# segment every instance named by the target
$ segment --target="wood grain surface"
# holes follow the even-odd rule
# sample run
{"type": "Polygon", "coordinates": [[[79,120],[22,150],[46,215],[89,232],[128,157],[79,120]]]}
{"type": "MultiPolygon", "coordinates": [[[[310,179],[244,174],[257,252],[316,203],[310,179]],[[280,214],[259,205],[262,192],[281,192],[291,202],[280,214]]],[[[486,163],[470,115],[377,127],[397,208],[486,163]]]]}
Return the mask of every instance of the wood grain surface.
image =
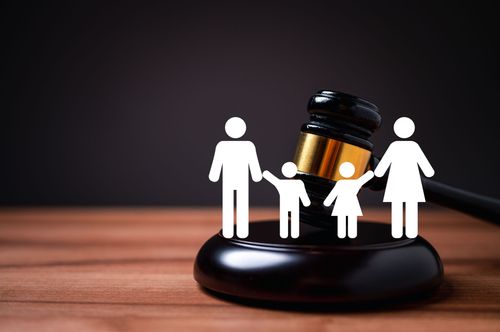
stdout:
{"type": "MultiPolygon", "coordinates": [[[[256,308],[231,303],[211,296],[201,290],[192,277],[193,261],[198,249],[220,226],[220,213],[218,209],[197,208],[171,209],[135,209],[131,208],[101,209],[0,209],[0,331],[274,331],[500,331],[500,228],[451,211],[422,209],[420,220],[420,233],[434,245],[443,259],[445,270],[445,282],[432,298],[390,308],[320,312],[306,312],[256,308]]],[[[386,222],[389,218],[389,210],[366,210],[364,219],[386,222]]],[[[255,209],[250,212],[253,220],[277,217],[277,210],[255,209]]]]}

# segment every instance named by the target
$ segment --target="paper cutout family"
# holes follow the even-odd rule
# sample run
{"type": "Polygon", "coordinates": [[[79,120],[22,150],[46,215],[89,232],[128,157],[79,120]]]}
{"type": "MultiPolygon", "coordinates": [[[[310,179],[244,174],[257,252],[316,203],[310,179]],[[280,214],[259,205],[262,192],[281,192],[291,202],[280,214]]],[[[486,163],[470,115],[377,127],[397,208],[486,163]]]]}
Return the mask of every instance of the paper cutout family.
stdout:
{"type": "MultiPolygon", "coordinates": [[[[222,172],[222,235],[228,239],[234,236],[234,210],[236,210],[236,235],[240,238],[246,238],[249,233],[249,172],[254,183],[264,178],[275,186],[280,196],[280,220],[279,235],[283,238],[289,237],[288,222],[290,215],[290,236],[296,239],[299,235],[299,215],[300,201],[306,207],[311,204],[303,182],[298,179],[292,179],[297,173],[297,166],[292,162],[285,162],[282,167],[282,172],[286,179],[279,179],[267,170],[262,173],[258,160],[255,146],[252,142],[239,140],[246,132],[246,124],[240,117],[231,117],[225,124],[226,135],[235,140],[222,141],[217,144],[209,175],[210,182],[218,182],[222,172]],[[233,204],[236,196],[236,205],[233,204]]],[[[356,171],[354,165],[349,162],[342,163],[339,168],[339,173],[344,179],[338,181],[324,201],[324,206],[331,206],[335,200],[332,215],[338,218],[337,232],[338,238],[345,238],[347,229],[347,236],[354,239],[357,235],[357,217],[363,215],[357,196],[362,186],[375,176],[382,177],[389,170],[388,178],[383,201],[391,203],[392,235],[396,239],[403,237],[403,215],[406,224],[405,235],[409,238],[415,238],[418,234],[418,202],[425,202],[419,168],[427,178],[434,175],[433,169],[417,142],[400,140],[391,143],[374,171],[368,171],[357,179],[350,179],[356,171]]],[[[412,136],[415,130],[414,122],[409,117],[402,117],[394,122],[394,132],[400,139],[406,139],[412,136]]]]}

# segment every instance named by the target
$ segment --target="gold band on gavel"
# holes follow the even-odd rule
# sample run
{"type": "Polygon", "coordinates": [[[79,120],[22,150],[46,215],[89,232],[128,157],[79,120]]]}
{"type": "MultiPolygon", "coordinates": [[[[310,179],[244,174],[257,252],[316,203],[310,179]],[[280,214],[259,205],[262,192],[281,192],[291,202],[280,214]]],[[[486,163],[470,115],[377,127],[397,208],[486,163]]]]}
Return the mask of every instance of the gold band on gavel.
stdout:
{"type": "Polygon", "coordinates": [[[362,148],[354,145],[329,138],[310,133],[301,132],[299,138],[295,154],[294,161],[299,172],[313,175],[335,181],[337,181],[343,178],[339,172],[340,165],[344,162],[351,162],[355,167],[355,174],[350,178],[355,179],[364,174],[368,167],[371,151],[362,148]]]}

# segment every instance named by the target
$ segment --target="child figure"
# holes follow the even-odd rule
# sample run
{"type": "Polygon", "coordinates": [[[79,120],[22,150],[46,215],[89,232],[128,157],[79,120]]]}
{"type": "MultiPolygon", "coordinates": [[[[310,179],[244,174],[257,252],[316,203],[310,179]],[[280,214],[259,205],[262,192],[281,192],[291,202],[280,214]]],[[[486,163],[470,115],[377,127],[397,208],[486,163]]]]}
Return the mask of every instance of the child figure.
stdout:
{"type": "Polygon", "coordinates": [[[349,238],[355,238],[357,235],[357,217],[363,215],[357,197],[357,195],[361,187],[367,182],[374,177],[374,173],[370,170],[357,179],[347,180],[355,173],[355,168],[353,164],[349,162],[345,162],[341,164],[339,169],[340,175],[347,179],[339,180],[326,198],[323,203],[326,206],[330,206],[336,198],[336,202],[332,211],[332,216],[337,216],[338,220],[338,238],[345,238],[346,234],[346,222],[348,225],[348,234],[349,238]]]}
{"type": "MultiPolygon", "coordinates": [[[[311,203],[306,191],[304,183],[300,180],[296,179],[279,179],[267,170],[262,173],[263,177],[276,187],[280,195],[280,238],[288,238],[288,216],[290,213],[291,227],[291,237],[296,239],[299,235],[299,199],[304,206],[309,206],[311,203]]],[[[297,166],[292,162],[286,162],[282,167],[282,172],[285,177],[291,178],[297,174],[297,166]]]]}

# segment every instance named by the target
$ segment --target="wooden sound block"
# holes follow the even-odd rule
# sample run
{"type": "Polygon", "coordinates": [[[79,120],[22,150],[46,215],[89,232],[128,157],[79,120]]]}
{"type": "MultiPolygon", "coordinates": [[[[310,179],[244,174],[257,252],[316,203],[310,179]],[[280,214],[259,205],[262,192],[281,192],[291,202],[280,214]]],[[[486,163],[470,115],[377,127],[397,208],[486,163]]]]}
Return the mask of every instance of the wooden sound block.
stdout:
{"type": "Polygon", "coordinates": [[[211,291],[237,299],[293,303],[352,303],[388,300],[428,293],[439,286],[443,278],[443,268],[439,255],[429,242],[421,237],[413,239],[392,239],[390,225],[364,221],[358,223],[358,237],[354,239],[337,239],[336,230],[325,230],[301,223],[300,235],[298,239],[280,239],[279,234],[279,220],[250,223],[250,236],[245,239],[232,238],[227,240],[220,233],[215,235],[204,244],[197,255],[194,268],[194,277],[199,284],[211,291]]]}

